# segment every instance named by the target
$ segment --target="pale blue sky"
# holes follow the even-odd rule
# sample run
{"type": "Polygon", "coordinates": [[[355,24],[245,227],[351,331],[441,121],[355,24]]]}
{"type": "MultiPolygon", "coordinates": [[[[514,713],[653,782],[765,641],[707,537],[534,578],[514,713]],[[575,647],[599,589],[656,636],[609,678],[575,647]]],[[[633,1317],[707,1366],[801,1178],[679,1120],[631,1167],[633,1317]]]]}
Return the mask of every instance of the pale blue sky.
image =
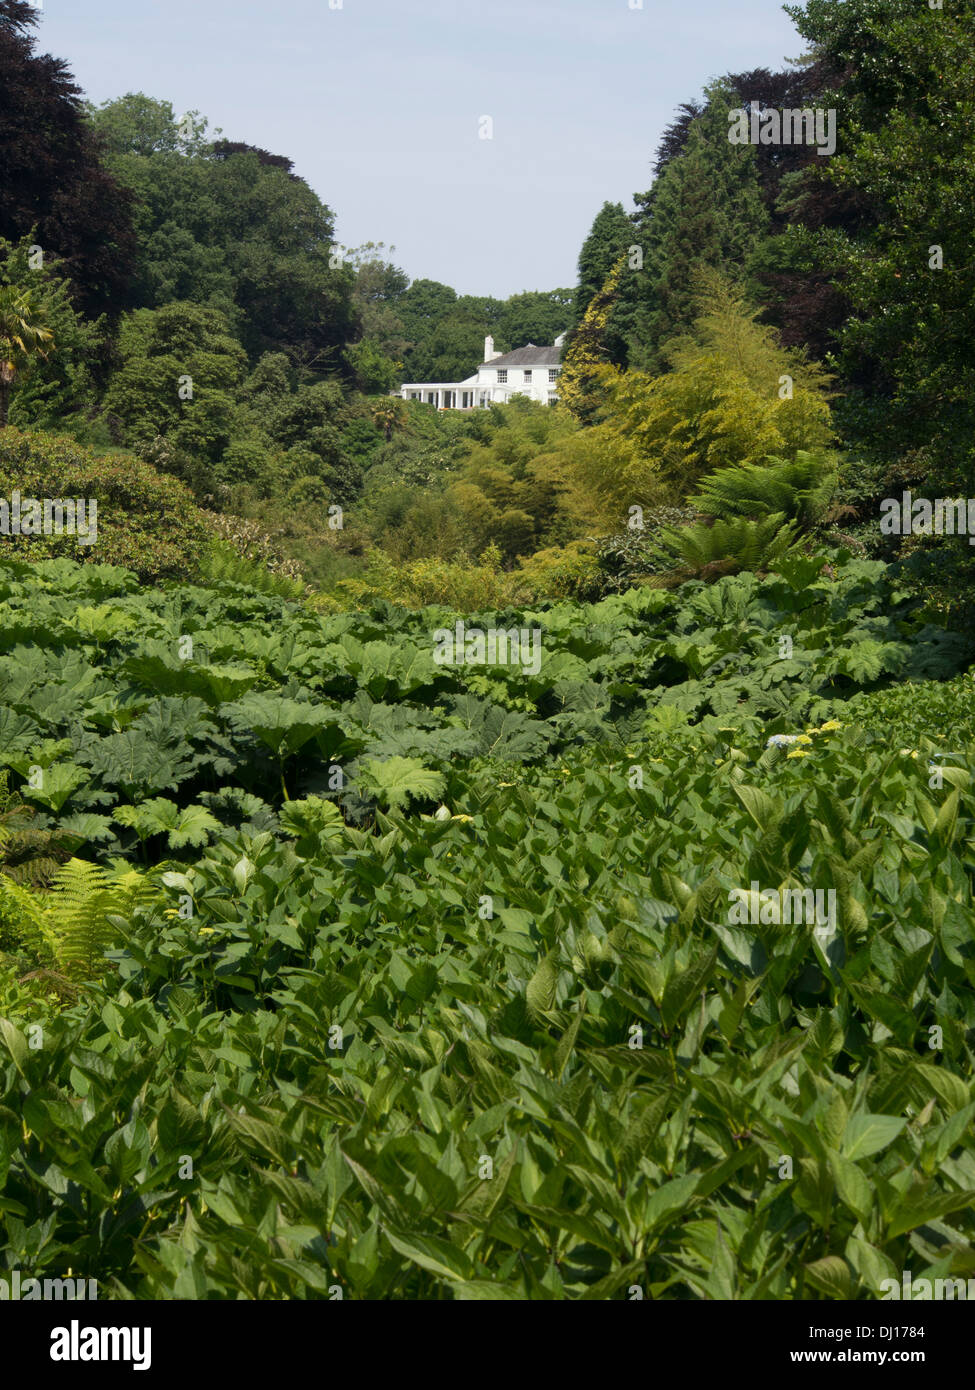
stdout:
{"type": "Polygon", "coordinates": [[[498,295],[574,284],[579,247],[604,199],[630,206],[633,192],[649,187],[651,159],[662,131],[681,102],[695,98],[711,77],[761,66],[780,68],[803,47],[779,0],[644,0],[640,10],[629,0],[342,0],[341,8],[316,0],[43,0],[40,47],[67,60],[90,99],[97,103],[132,90],[171,101],[178,112],[197,108],[228,136],[286,155],[336,214],[338,239],[350,247],[371,239],[396,245],[395,259],[412,278],[438,279],[465,293],[498,295]],[[493,117],[494,139],[478,139],[479,118],[493,117]]]}

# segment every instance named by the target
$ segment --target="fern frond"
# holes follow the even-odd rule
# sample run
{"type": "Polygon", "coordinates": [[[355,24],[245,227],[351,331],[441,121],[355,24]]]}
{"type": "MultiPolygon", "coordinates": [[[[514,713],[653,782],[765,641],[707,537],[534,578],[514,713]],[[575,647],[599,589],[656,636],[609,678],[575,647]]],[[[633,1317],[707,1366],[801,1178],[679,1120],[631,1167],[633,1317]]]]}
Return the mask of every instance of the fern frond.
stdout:
{"type": "Polygon", "coordinates": [[[685,527],[665,529],[658,534],[657,543],[660,555],[680,560],[680,567],[659,579],[679,582],[693,577],[709,581],[734,572],[767,570],[798,543],[798,527],[794,521],[787,521],[783,513],[774,513],[758,519],[736,518],[727,521],[717,520],[710,526],[703,523],[685,527]]]}
{"type": "Polygon", "coordinates": [[[160,891],[140,873],[128,867],[107,869],[76,859],[70,859],[55,876],[46,905],[46,918],[55,943],[57,959],[67,975],[76,978],[90,978],[100,973],[105,953],[118,939],[117,918],[129,919],[136,909],[151,904],[160,891]]]}
{"type": "Polygon", "coordinates": [[[794,460],[770,459],[766,466],[751,464],[720,469],[703,479],[690,503],[704,513],[719,518],[761,518],[779,512],[803,529],[809,529],[825,518],[837,486],[838,471],[836,461],[821,453],[798,451],[794,460]]]}
{"type": "Polygon", "coordinates": [[[56,954],[57,939],[52,931],[42,902],[29,889],[14,881],[4,874],[0,874],[0,921],[16,944],[38,958],[49,958],[56,954]]]}

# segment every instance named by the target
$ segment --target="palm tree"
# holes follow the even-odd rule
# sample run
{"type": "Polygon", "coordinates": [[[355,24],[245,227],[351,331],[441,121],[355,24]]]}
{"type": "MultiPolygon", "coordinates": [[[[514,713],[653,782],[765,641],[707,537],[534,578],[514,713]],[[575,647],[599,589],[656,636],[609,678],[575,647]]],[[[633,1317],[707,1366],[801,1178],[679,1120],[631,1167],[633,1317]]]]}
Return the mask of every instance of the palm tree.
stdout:
{"type": "Polygon", "coordinates": [[[13,383],[17,373],[29,365],[34,358],[45,358],[54,345],[53,334],[44,324],[44,306],[31,292],[11,285],[0,286],[0,429],[5,428],[8,421],[9,401],[13,383]]]}
{"type": "Polygon", "coordinates": [[[387,443],[391,440],[394,428],[402,428],[405,423],[405,414],[403,402],[400,398],[390,397],[375,405],[372,410],[372,419],[377,428],[382,429],[387,443]]]}

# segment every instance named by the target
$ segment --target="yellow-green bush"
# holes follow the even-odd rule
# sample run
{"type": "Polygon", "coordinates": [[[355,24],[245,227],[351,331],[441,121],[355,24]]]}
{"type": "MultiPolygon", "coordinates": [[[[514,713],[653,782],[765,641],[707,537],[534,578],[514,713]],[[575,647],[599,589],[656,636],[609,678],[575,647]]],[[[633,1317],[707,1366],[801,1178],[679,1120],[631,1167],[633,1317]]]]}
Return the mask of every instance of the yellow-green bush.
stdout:
{"type": "Polygon", "coordinates": [[[596,558],[594,542],[572,541],[565,545],[546,548],[519,562],[519,574],[536,598],[593,598],[601,590],[602,574],[596,558]]]}
{"type": "Polygon", "coordinates": [[[489,547],[477,561],[463,557],[452,562],[430,557],[399,566],[383,551],[370,551],[367,568],[360,578],[340,580],[335,586],[335,594],[350,608],[365,606],[377,599],[383,599],[412,609],[434,604],[447,606],[459,612],[472,612],[528,601],[533,595],[519,572],[505,572],[501,567],[501,556],[496,547],[489,547]]]}

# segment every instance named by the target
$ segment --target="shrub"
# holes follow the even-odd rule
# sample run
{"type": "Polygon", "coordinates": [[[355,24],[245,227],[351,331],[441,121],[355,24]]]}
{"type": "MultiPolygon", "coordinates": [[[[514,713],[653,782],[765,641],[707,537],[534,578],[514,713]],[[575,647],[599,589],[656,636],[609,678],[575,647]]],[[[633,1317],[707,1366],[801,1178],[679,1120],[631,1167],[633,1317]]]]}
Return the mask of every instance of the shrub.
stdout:
{"type": "Polygon", "coordinates": [[[361,577],[338,581],[334,589],[354,607],[367,606],[379,598],[411,608],[419,608],[428,605],[443,605],[459,612],[474,612],[524,601],[531,597],[530,588],[521,572],[505,572],[501,569],[500,555],[495,547],[489,547],[476,563],[463,557],[457,561],[424,558],[405,565],[396,565],[390,556],[379,550],[370,552],[366,570],[361,577]]]}
{"type": "Polygon", "coordinates": [[[303,596],[304,586],[299,578],[291,578],[287,572],[294,564],[287,560],[277,572],[260,562],[246,558],[239,553],[229,541],[212,540],[205,551],[200,567],[200,576],[203,583],[216,586],[222,583],[236,583],[266,595],[274,595],[294,602],[303,596]]]}
{"type": "MultiPolygon", "coordinates": [[[[298,564],[283,553],[279,536],[263,527],[255,520],[233,515],[204,512],[204,516],[216,542],[210,549],[210,555],[234,553],[243,561],[290,581],[300,582],[302,576],[298,564]]],[[[227,577],[215,573],[210,577],[227,577]]],[[[206,560],[205,566],[210,566],[210,560],[206,560]]]]}
{"type": "Polygon", "coordinates": [[[209,535],[206,520],[184,484],[126,453],[99,457],[68,436],[34,433],[8,428],[0,432],[0,497],[9,500],[16,489],[25,498],[81,498],[97,500],[97,541],[91,545],[79,545],[75,536],[45,537],[21,536],[2,537],[4,552],[31,559],[65,556],[85,563],[112,564],[131,569],[142,582],[151,583],[164,578],[194,576],[198,571],[198,559],[209,535]]]}
{"type": "Polygon", "coordinates": [[[799,451],[793,461],[771,458],[761,465],[743,465],[719,470],[703,479],[696,495],[688,499],[690,504],[708,515],[729,520],[737,518],[760,518],[779,511],[805,531],[825,519],[836,487],[837,469],[835,460],[822,454],[799,451]]]}
{"type": "Polygon", "coordinates": [[[566,545],[546,548],[519,562],[519,573],[537,598],[574,598],[590,600],[600,597],[605,587],[603,576],[591,542],[575,541],[566,545]]]}
{"type": "Polygon", "coordinates": [[[923,681],[909,682],[854,696],[849,703],[849,718],[859,726],[885,736],[889,746],[906,745],[915,750],[955,752],[975,743],[975,672],[969,671],[947,681],[923,681]]]}

